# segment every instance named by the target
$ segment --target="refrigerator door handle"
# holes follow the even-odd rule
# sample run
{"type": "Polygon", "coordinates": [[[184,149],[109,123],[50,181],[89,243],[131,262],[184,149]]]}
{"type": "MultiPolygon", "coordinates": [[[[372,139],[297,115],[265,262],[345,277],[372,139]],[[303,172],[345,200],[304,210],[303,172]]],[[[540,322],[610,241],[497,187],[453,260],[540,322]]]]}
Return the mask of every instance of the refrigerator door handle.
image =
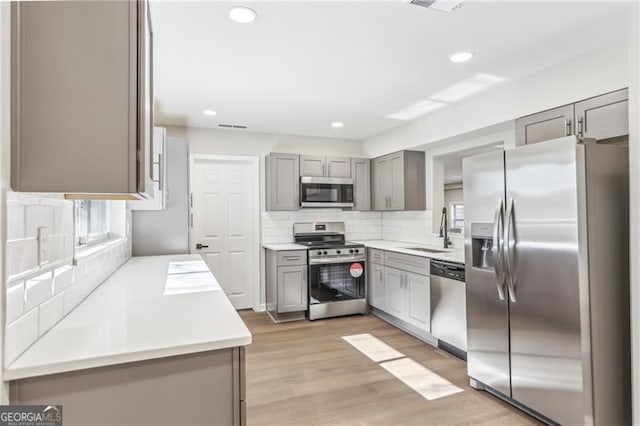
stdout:
{"type": "Polygon", "coordinates": [[[515,253],[515,242],[514,215],[514,200],[511,198],[508,205],[505,232],[505,237],[504,244],[506,244],[506,250],[504,250],[507,269],[507,283],[509,291],[509,295],[511,302],[515,303],[517,302],[516,291],[516,279],[514,271],[515,253]]]}
{"type": "Polygon", "coordinates": [[[496,284],[498,296],[500,300],[505,300],[504,289],[503,257],[503,242],[499,239],[503,235],[504,223],[503,204],[504,204],[502,199],[500,199],[495,211],[494,218],[493,231],[492,252],[494,263],[494,267],[496,275],[496,284]]]}

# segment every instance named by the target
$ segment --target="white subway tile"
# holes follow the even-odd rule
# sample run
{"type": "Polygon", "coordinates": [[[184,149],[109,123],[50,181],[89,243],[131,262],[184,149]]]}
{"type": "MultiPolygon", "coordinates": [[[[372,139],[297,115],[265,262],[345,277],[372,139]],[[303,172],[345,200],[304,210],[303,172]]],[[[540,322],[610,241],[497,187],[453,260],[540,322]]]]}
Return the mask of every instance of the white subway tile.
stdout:
{"type": "Polygon", "coordinates": [[[38,318],[38,309],[33,309],[6,327],[5,344],[5,365],[9,365],[13,361],[32,344],[37,340],[39,323],[38,318]]]}
{"type": "Polygon", "coordinates": [[[24,282],[22,281],[8,288],[7,287],[6,310],[6,322],[7,324],[12,322],[24,313],[24,282]]]}
{"type": "Polygon", "coordinates": [[[39,309],[39,335],[41,336],[47,332],[51,328],[64,316],[63,294],[58,294],[41,305],[39,309]]]}
{"type": "Polygon", "coordinates": [[[7,240],[23,239],[25,236],[25,228],[24,207],[21,203],[13,202],[7,202],[7,240]]]}
{"type": "Polygon", "coordinates": [[[29,311],[51,297],[53,293],[53,275],[51,271],[26,281],[25,286],[25,310],[29,311]]]}
{"type": "Polygon", "coordinates": [[[74,267],[70,265],[65,266],[61,267],[54,270],[54,281],[53,285],[54,291],[54,295],[59,293],[70,286],[73,282],[74,271],[74,267]]]}
{"type": "Polygon", "coordinates": [[[53,209],[51,206],[35,205],[27,205],[25,208],[25,236],[28,238],[33,237],[37,237],[37,231],[39,227],[49,227],[49,233],[51,233],[53,226],[53,209]]]}
{"type": "Polygon", "coordinates": [[[19,274],[37,269],[38,265],[37,240],[34,238],[30,238],[32,239],[7,241],[6,266],[7,281],[11,281],[11,278],[19,274]]]}

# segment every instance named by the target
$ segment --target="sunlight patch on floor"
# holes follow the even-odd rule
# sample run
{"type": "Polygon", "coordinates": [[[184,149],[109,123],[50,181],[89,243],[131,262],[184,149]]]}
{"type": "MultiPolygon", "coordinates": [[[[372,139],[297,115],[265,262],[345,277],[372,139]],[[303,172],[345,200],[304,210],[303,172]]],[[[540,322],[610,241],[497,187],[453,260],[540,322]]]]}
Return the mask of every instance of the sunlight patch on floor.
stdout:
{"type": "Polygon", "coordinates": [[[343,339],[359,351],[378,364],[388,372],[426,399],[434,400],[464,391],[462,389],[405,355],[369,333],[357,334],[359,335],[342,336],[343,339]]]}
{"type": "Polygon", "coordinates": [[[342,336],[342,338],[358,350],[371,359],[376,362],[381,362],[404,357],[404,354],[396,350],[379,339],[368,333],[348,336],[342,336]]]}
{"type": "Polygon", "coordinates": [[[395,360],[381,363],[379,365],[429,401],[455,394],[463,391],[463,390],[437,374],[415,361],[409,358],[395,360]]]}

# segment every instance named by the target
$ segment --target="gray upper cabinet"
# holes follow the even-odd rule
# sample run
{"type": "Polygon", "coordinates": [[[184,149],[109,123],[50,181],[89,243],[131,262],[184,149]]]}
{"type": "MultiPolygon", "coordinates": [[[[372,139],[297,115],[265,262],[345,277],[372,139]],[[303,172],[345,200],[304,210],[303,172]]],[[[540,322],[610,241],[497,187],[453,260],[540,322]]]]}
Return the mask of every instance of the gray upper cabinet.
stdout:
{"type": "Polygon", "coordinates": [[[319,177],[325,177],[326,157],[308,156],[300,155],[300,176],[319,177]]]}
{"type": "Polygon", "coordinates": [[[618,138],[625,137],[619,142],[626,143],[626,137],[629,133],[628,96],[628,88],[591,98],[572,104],[520,118],[516,122],[516,144],[520,145],[536,143],[575,134],[580,137],[604,140],[615,143],[618,138]]]}
{"type": "Polygon", "coordinates": [[[335,177],[350,178],[351,176],[351,159],[344,157],[325,157],[300,155],[300,175],[308,177],[335,177]]]}
{"type": "Polygon", "coordinates": [[[327,165],[327,177],[346,178],[352,177],[351,162],[351,158],[335,157],[327,157],[326,163],[327,165]]]}
{"type": "Polygon", "coordinates": [[[371,210],[371,166],[370,168],[371,161],[368,159],[363,159],[351,158],[351,172],[354,182],[354,205],[353,210],[362,211],[366,211],[371,210]]]}
{"type": "Polygon", "coordinates": [[[271,211],[290,211],[299,209],[299,182],[300,178],[299,161],[299,156],[295,154],[272,153],[267,156],[265,161],[266,175],[266,210],[271,211]]]}
{"type": "Polygon", "coordinates": [[[522,145],[535,143],[563,137],[573,134],[574,124],[574,105],[568,105],[520,118],[516,122],[516,141],[517,145],[522,145]]]}
{"type": "Polygon", "coordinates": [[[133,199],[147,198],[153,180],[159,179],[153,173],[152,133],[153,129],[152,38],[150,17],[147,1],[129,2],[92,1],[88,2],[16,2],[11,4],[12,52],[11,188],[16,191],[65,193],[70,198],[110,198],[133,199]]]}
{"type": "Polygon", "coordinates": [[[576,126],[576,134],[581,137],[592,138],[599,140],[605,140],[625,136],[629,134],[628,93],[628,89],[621,90],[585,100],[575,104],[576,126]]]}
{"type": "Polygon", "coordinates": [[[373,160],[372,167],[373,190],[372,194],[374,210],[382,211],[403,210],[424,210],[426,205],[425,160],[425,154],[421,151],[400,151],[373,160]]]}

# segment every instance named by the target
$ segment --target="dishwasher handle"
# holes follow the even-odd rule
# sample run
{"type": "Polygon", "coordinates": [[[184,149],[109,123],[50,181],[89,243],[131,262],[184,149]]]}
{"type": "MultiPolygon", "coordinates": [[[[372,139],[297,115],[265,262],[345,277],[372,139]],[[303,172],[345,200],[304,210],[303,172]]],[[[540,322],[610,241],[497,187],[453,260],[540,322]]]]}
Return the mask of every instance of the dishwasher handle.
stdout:
{"type": "Polygon", "coordinates": [[[431,259],[430,272],[432,276],[437,276],[452,279],[458,281],[465,282],[465,269],[464,265],[456,263],[436,260],[431,259]]]}

